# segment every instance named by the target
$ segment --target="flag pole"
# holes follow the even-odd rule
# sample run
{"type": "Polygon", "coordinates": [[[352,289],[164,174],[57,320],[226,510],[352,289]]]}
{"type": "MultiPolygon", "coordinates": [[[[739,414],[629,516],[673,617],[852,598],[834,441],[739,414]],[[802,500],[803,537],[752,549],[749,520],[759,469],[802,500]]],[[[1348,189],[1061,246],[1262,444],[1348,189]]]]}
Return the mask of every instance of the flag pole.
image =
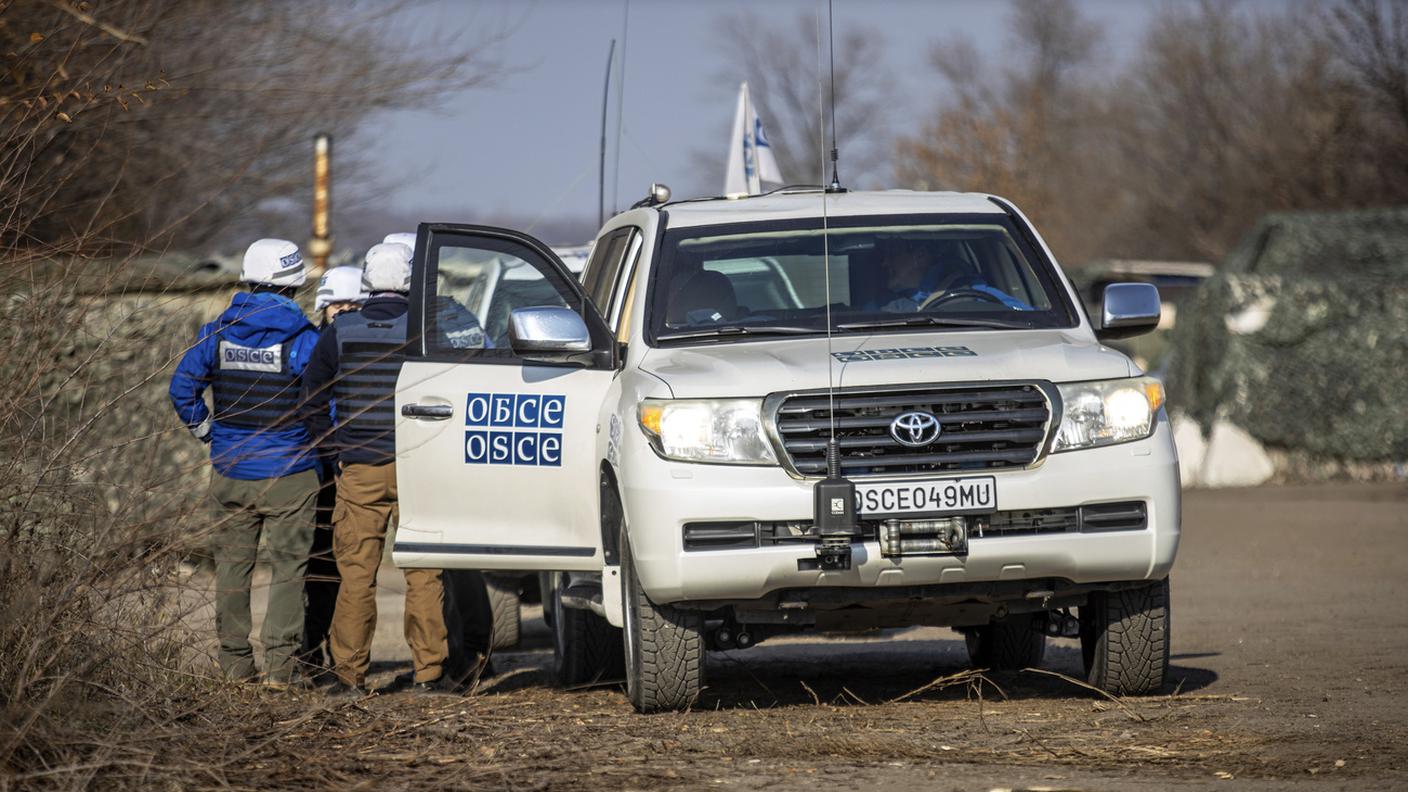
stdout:
{"type": "Polygon", "coordinates": [[[598,205],[598,228],[604,223],[604,197],[605,167],[607,147],[607,123],[610,82],[616,41],[613,37],[609,48],[602,105],[602,115],[600,141],[598,205]]]}

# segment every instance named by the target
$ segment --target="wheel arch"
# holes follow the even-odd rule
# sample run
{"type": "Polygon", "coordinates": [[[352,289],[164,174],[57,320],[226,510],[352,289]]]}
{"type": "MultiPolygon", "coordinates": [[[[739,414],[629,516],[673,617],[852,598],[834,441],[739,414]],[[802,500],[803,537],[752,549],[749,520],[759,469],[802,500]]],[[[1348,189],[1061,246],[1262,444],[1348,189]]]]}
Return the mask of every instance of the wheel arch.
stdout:
{"type": "Polygon", "coordinates": [[[621,496],[617,474],[614,468],[609,461],[603,460],[600,465],[599,486],[599,519],[604,565],[615,566],[620,564],[619,529],[624,517],[624,500],[621,496]]]}

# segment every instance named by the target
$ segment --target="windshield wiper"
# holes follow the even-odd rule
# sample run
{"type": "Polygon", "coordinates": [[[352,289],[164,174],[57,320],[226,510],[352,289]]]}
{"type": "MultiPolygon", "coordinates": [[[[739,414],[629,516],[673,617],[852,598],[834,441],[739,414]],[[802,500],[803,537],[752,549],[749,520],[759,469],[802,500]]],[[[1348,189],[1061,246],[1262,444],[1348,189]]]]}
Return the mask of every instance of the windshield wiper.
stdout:
{"type": "Polygon", "coordinates": [[[819,334],[825,331],[815,328],[781,325],[723,325],[698,330],[661,335],[656,338],[662,341],[724,336],[743,335],[754,336],[819,334]]]}
{"type": "Polygon", "coordinates": [[[836,326],[838,330],[846,331],[906,327],[928,326],[962,328],[1023,329],[1032,329],[1029,325],[990,319],[974,318],[962,319],[923,315],[921,314],[877,320],[841,323],[836,326]]]}

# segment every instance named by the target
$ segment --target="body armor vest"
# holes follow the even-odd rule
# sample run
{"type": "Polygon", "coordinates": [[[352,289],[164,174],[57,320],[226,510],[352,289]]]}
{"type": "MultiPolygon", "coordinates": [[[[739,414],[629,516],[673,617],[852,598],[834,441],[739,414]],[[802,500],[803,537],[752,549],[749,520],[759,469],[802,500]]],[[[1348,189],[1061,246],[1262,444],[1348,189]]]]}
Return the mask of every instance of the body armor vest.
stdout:
{"type": "Polygon", "coordinates": [[[357,312],[348,312],[336,316],[335,325],[339,347],[339,368],[333,391],[337,422],[335,438],[340,455],[346,461],[377,464],[393,461],[395,457],[395,414],[394,409],[396,382],[405,356],[408,314],[385,320],[372,320],[357,312]]]}
{"type": "Polygon", "coordinates": [[[298,425],[299,378],[292,373],[289,358],[290,341],[259,348],[239,345],[220,337],[217,346],[218,361],[212,387],[215,421],[227,425],[258,429],[286,429],[298,425]]]}

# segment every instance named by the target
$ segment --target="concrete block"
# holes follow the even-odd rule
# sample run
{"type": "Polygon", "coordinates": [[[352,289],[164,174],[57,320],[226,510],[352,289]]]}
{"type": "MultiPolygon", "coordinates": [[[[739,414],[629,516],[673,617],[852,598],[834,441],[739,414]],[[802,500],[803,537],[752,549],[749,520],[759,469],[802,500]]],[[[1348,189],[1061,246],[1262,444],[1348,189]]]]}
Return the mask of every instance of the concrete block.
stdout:
{"type": "Polygon", "coordinates": [[[1275,472],[1274,464],[1260,443],[1240,428],[1228,421],[1216,420],[1209,438],[1199,478],[1201,486],[1212,488],[1257,486],[1269,480],[1275,472]]]}
{"type": "Polygon", "coordinates": [[[1201,470],[1205,460],[1207,446],[1200,425],[1192,419],[1180,414],[1172,416],[1173,435],[1179,460],[1180,479],[1183,489],[1201,486],[1201,470]]]}

